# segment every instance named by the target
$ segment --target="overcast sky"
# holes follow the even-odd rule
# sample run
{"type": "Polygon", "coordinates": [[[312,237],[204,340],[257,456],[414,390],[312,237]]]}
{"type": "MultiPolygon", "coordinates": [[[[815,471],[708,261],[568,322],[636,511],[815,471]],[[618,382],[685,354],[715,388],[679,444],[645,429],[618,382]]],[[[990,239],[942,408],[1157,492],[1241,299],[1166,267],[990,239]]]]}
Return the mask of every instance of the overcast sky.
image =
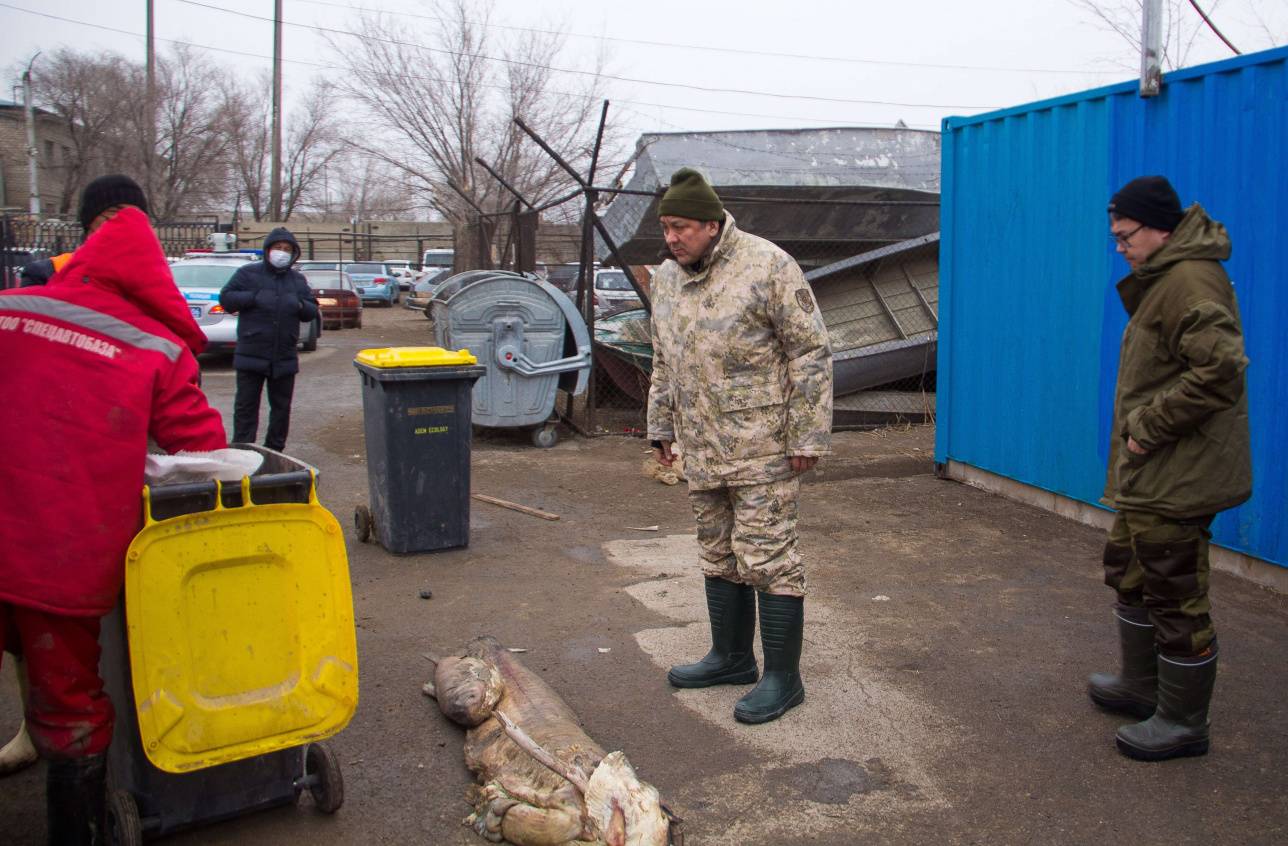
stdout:
{"type": "MultiPolygon", "coordinates": [[[[792,0],[775,3],[740,0],[614,2],[610,0],[496,0],[491,33],[494,38],[521,37],[525,28],[561,28],[570,33],[565,48],[548,61],[559,68],[586,68],[601,48],[609,58],[607,94],[630,139],[641,132],[839,125],[889,125],[900,119],[911,127],[937,129],[943,116],[978,113],[1133,78],[1140,62],[1132,47],[1077,0],[792,0]],[[739,89],[743,94],[698,89],[739,89]]],[[[66,46],[114,51],[142,60],[145,0],[0,0],[0,68],[10,71],[25,65],[35,51],[66,46]]],[[[219,63],[252,73],[271,65],[272,24],[257,18],[272,17],[273,1],[267,0],[168,0],[155,0],[156,31],[162,51],[171,39],[198,45],[219,63]]],[[[411,40],[433,23],[429,4],[412,0],[285,0],[284,71],[288,93],[339,62],[324,37],[300,24],[350,31],[360,8],[392,14],[411,40]]],[[[1287,0],[1197,0],[1227,37],[1245,53],[1288,42],[1287,0]]],[[[1233,55],[1181,0],[1180,31],[1196,35],[1183,63],[1192,65],[1233,55]]],[[[1135,5],[1135,0],[1101,0],[1106,9],[1135,5]]]]}

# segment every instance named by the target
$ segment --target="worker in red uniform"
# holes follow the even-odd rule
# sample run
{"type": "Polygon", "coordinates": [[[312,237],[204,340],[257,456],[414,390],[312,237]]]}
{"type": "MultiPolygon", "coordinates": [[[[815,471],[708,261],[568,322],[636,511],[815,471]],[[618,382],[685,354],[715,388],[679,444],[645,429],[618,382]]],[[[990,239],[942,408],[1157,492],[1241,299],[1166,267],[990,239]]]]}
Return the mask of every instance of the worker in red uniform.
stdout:
{"type": "Polygon", "coordinates": [[[156,235],[149,224],[143,190],[127,176],[115,175],[95,179],[83,191],[79,215],[88,238],[46,286],[0,291],[0,393],[6,407],[0,423],[0,587],[0,648],[17,649],[25,658],[27,680],[26,725],[36,749],[48,763],[47,794],[49,842],[60,844],[105,843],[105,752],[112,736],[114,710],[98,672],[100,618],[113,608],[122,589],[125,553],[141,522],[141,495],[149,437],[168,452],[217,450],[227,445],[222,420],[199,388],[196,355],[205,341],[173,279],[156,235]]]}

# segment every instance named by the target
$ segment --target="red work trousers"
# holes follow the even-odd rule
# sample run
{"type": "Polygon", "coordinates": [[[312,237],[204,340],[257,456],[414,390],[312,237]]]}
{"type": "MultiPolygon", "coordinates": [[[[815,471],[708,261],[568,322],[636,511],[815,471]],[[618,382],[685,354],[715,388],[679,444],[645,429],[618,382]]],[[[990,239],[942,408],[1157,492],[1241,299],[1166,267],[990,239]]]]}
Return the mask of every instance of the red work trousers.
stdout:
{"type": "Polygon", "coordinates": [[[37,750],[47,759],[73,759],[104,752],[110,744],[114,719],[114,709],[98,671],[100,618],[57,615],[23,606],[0,602],[0,647],[24,656],[28,681],[28,701],[24,704],[27,729],[37,750]]]}

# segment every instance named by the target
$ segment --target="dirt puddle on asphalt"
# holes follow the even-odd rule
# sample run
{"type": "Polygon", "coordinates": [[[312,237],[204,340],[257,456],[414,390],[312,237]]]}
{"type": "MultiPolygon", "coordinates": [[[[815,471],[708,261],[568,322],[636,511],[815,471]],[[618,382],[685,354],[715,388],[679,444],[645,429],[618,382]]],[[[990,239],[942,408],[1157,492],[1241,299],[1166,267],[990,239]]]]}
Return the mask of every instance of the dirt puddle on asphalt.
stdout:
{"type": "MultiPolygon", "coordinates": [[[[923,703],[890,686],[864,666],[857,648],[866,638],[860,627],[828,606],[818,589],[807,599],[802,671],[807,693],[805,702],[776,722],[760,726],[740,725],[731,715],[735,703],[750,687],[728,686],[674,692],[677,699],[699,717],[726,730],[732,741],[753,746],[762,761],[706,783],[703,797],[690,812],[726,822],[722,832],[703,831],[703,843],[731,844],[798,841],[803,835],[882,830],[883,815],[949,807],[941,789],[929,772],[928,762],[942,757],[948,734],[941,718],[923,703]]],[[[698,546],[693,535],[672,535],[642,540],[615,540],[602,545],[608,561],[646,577],[626,590],[648,608],[677,621],[675,626],[643,630],[635,637],[661,673],[674,664],[697,660],[711,645],[702,580],[697,569],[698,546]]]]}

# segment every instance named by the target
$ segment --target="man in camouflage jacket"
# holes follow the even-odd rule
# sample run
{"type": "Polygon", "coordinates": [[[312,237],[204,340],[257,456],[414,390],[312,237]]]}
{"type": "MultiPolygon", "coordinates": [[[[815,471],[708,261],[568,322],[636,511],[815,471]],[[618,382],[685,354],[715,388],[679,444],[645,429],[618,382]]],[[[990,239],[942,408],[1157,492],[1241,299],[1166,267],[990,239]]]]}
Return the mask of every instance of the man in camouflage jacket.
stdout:
{"type": "Polygon", "coordinates": [[[1106,583],[1117,591],[1116,611],[1123,662],[1121,674],[1094,674],[1089,681],[1089,696],[1102,708],[1149,719],[1117,730],[1117,746],[1124,754],[1146,761],[1206,753],[1209,745],[1208,709],[1216,675],[1217,646],[1208,597],[1208,528],[1217,512],[1245,502],[1251,494],[1251,457],[1244,374],[1247,364],[1235,291],[1220,262],[1229,258],[1232,245],[1224,227],[1195,204],[1183,212],[1176,192],[1163,176],[1133,179],[1110,202],[1111,235],[1133,271],[1117,287],[1130,318],[1122,340],[1104,503],[1118,510],[1103,555],[1106,583]]]}
{"type": "Polygon", "coordinates": [[[671,464],[673,442],[681,447],[698,529],[713,643],[711,651],[699,662],[672,668],[667,677],[677,688],[752,683],[758,676],[753,647],[758,596],[766,671],[759,684],[736,704],[734,717],[745,722],[767,722],[804,700],[799,671],[806,580],[795,533],[800,476],[831,450],[832,364],[827,332],[810,288],[795,260],[770,242],[739,230],[701,174],[685,167],[675,173],[658,209],[670,256],[653,279],[653,367],[648,409],[648,430],[660,462],[671,464]]]}

